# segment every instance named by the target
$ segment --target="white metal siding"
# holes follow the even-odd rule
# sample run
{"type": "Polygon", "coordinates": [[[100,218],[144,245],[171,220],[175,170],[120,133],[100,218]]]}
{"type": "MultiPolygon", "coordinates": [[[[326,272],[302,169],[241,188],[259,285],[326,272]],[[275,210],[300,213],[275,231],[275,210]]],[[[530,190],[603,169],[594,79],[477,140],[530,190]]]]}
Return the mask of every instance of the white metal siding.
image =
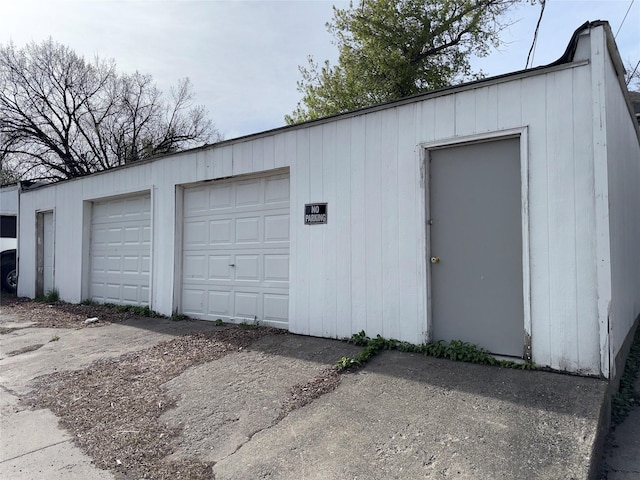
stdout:
{"type": "MultiPolygon", "coordinates": [[[[607,203],[610,244],[611,303],[607,312],[610,335],[611,369],[615,366],[613,361],[618,354],[635,320],[640,313],[640,215],[640,144],[632,116],[629,111],[617,75],[610,60],[602,64],[605,69],[604,93],[606,104],[606,158],[608,189],[607,203]]],[[[601,39],[600,50],[610,58],[610,54],[601,39]]],[[[618,372],[612,371],[613,376],[618,372]]]]}
{"type": "Polygon", "coordinates": [[[93,203],[92,211],[90,257],[90,296],[92,300],[104,303],[143,305],[149,305],[149,285],[151,242],[150,205],[150,194],[129,197],[93,203]]]}
{"type": "Polygon", "coordinates": [[[280,175],[230,181],[184,189],[184,207],[182,281],[182,312],[197,318],[215,320],[219,318],[228,321],[258,321],[283,328],[287,328],[289,304],[289,175],[280,175]]]}
{"type": "Polygon", "coordinates": [[[0,187],[0,214],[5,215],[17,215],[18,211],[18,189],[17,185],[15,186],[10,186],[0,187]]]}

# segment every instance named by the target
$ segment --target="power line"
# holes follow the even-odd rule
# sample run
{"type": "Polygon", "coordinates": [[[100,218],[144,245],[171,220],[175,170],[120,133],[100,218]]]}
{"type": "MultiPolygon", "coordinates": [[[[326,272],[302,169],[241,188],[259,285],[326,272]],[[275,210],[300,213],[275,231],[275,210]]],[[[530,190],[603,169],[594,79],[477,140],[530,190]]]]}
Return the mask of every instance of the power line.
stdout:
{"type": "Polygon", "coordinates": [[[640,65],[640,60],[639,60],[636,65],[632,73],[628,76],[628,81],[627,79],[626,86],[628,87],[635,74],[637,70],[640,65]]]}
{"type": "Polygon", "coordinates": [[[524,69],[528,68],[530,59],[533,64],[533,55],[537,41],[538,34],[546,3],[546,0],[539,0],[541,4],[541,9],[540,14],[535,30],[532,44],[527,57],[527,61],[524,69]]]}
{"type": "Polygon", "coordinates": [[[620,25],[615,35],[614,34],[614,39],[616,39],[619,32],[627,17],[629,12],[632,7],[635,0],[631,0],[630,4],[620,25]]]}

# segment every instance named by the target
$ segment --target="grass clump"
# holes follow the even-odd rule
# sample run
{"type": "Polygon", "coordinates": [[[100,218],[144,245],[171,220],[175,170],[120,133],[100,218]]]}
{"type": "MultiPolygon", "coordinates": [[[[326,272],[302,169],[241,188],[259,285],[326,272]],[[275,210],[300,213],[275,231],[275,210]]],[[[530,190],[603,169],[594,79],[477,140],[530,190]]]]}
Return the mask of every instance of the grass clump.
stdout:
{"type": "Polygon", "coordinates": [[[260,327],[261,323],[256,316],[251,323],[246,320],[242,321],[239,325],[240,328],[247,329],[256,329],[260,327]]]}
{"type": "Polygon", "coordinates": [[[60,297],[59,292],[57,288],[54,288],[46,292],[46,294],[39,296],[35,298],[35,301],[45,303],[54,303],[60,301],[60,297]]]}
{"type": "MultiPolygon", "coordinates": [[[[97,302],[89,298],[82,301],[80,305],[91,306],[102,306],[119,313],[129,313],[137,316],[155,318],[167,318],[166,316],[154,310],[150,309],[148,305],[143,306],[137,305],[106,303],[97,302]]],[[[188,318],[186,315],[174,312],[170,318],[173,320],[184,320],[188,318]]]]}
{"type": "Polygon", "coordinates": [[[122,313],[129,313],[137,316],[155,318],[165,318],[165,316],[151,309],[150,309],[148,305],[143,306],[137,305],[122,305],[109,303],[105,303],[104,306],[112,309],[117,312],[122,313]]]}
{"type": "Polygon", "coordinates": [[[188,320],[189,317],[186,315],[182,313],[180,313],[176,311],[177,312],[174,312],[170,318],[170,320],[175,321],[181,321],[188,320]]]}

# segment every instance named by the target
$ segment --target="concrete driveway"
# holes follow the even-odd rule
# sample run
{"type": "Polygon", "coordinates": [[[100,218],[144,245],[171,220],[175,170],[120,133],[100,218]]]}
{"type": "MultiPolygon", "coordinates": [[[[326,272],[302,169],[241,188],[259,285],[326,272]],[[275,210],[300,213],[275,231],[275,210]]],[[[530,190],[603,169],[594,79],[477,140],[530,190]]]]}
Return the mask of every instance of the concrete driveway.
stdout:
{"type": "MultiPolygon", "coordinates": [[[[536,371],[513,370],[462,363],[387,350],[358,371],[341,375],[337,388],[290,412],[285,407],[289,390],[316,376],[343,355],[353,354],[355,347],[343,342],[287,334],[263,336],[247,348],[236,350],[217,359],[185,370],[163,386],[176,405],[161,415],[160,422],[181,429],[167,462],[194,457],[211,464],[210,479],[405,479],[414,478],[511,479],[594,479],[600,452],[594,450],[598,442],[607,384],[601,380],[536,371]]],[[[31,391],[35,377],[61,371],[83,369],[100,358],[115,358],[182,335],[214,329],[211,323],[148,319],[80,329],[45,329],[29,326],[23,319],[2,313],[0,327],[9,328],[0,337],[0,479],[95,479],[128,478],[123,468],[98,469],[49,410],[33,410],[19,400],[31,391]],[[40,348],[11,356],[7,353],[40,344],[40,348]]]]}

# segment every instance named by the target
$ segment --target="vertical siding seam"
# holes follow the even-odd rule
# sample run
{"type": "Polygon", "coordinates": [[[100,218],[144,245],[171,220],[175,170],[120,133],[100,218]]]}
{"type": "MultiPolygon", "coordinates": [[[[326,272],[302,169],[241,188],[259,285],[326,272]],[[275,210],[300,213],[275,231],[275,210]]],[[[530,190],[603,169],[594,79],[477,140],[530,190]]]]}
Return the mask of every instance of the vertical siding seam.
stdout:
{"type": "MultiPolygon", "coordinates": [[[[346,296],[349,307],[349,318],[342,319],[349,324],[348,332],[353,332],[352,315],[352,298],[351,294],[352,290],[352,285],[351,281],[352,273],[352,234],[351,223],[352,203],[350,194],[349,193],[348,204],[348,209],[345,207],[345,216],[348,215],[346,223],[349,227],[345,229],[346,233],[344,237],[348,236],[348,242],[345,241],[346,258],[350,260],[344,264],[348,268],[349,288],[349,295],[346,296]]],[[[352,129],[352,122],[348,122],[348,140],[343,148],[349,152],[345,157],[350,159],[348,168],[345,168],[345,175],[348,174],[347,188],[351,186],[351,158],[352,151],[351,147],[352,129]]],[[[338,186],[338,153],[336,150],[336,187],[338,186]]],[[[338,189],[336,188],[336,209],[338,206],[337,197],[338,193],[338,189]]],[[[337,267],[338,261],[338,257],[336,254],[336,275],[338,271],[337,267]]],[[[338,323],[337,327],[337,333],[340,328],[339,323],[341,320],[337,319],[338,323]]],[[[351,189],[346,188],[348,193],[351,189]]],[[[335,305],[338,305],[337,300],[335,305]]]]}
{"type": "Polygon", "coordinates": [[[396,335],[400,338],[402,338],[401,331],[401,322],[403,321],[400,317],[400,307],[399,302],[401,301],[400,296],[400,254],[399,250],[400,244],[400,222],[401,220],[399,184],[400,160],[400,125],[401,113],[400,109],[397,109],[396,120],[396,125],[395,158],[395,173],[394,177],[395,185],[395,193],[397,205],[397,217],[398,221],[396,226],[397,242],[396,248],[394,253],[396,267],[394,280],[396,287],[397,302],[395,306],[395,313],[398,317],[392,320],[395,322],[395,329],[396,335]]]}
{"type": "MultiPolygon", "coordinates": [[[[385,317],[385,306],[386,300],[384,284],[384,244],[383,240],[384,220],[380,214],[379,228],[379,252],[378,252],[380,260],[379,264],[380,284],[380,296],[381,300],[380,311],[380,333],[384,335],[385,327],[387,320],[385,317]]],[[[382,173],[382,164],[388,160],[384,158],[382,154],[383,150],[383,134],[382,130],[384,123],[381,115],[379,128],[380,134],[378,137],[378,152],[380,152],[378,170],[380,172],[379,183],[379,192],[389,191],[384,188],[384,176],[382,173]]],[[[380,213],[382,212],[382,203],[385,200],[381,194],[380,199],[380,213]]],[[[392,111],[396,111],[395,107],[392,111]]]]}
{"type": "MultiPolygon", "coordinates": [[[[547,132],[548,126],[549,106],[548,98],[549,92],[548,83],[551,77],[545,74],[545,133],[544,137],[545,141],[545,167],[546,199],[546,206],[547,242],[546,248],[547,258],[547,274],[551,276],[551,258],[550,251],[551,241],[550,220],[551,216],[550,203],[550,194],[549,187],[550,183],[549,170],[549,141],[547,132]]],[[[547,280],[546,284],[547,288],[547,307],[548,313],[546,321],[548,325],[547,332],[548,337],[547,340],[548,364],[553,367],[553,351],[552,320],[553,320],[551,283],[547,280]]]]}
{"type": "MultiPolygon", "coordinates": [[[[308,196],[311,191],[312,177],[311,173],[312,169],[311,144],[311,129],[307,129],[306,132],[307,136],[306,155],[306,161],[308,166],[307,171],[307,201],[313,201],[308,196]]],[[[305,330],[306,334],[310,334],[311,328],[311,318],[312,314],[309,308],[311,293],[311,283],[308,276],[306,284],[306,298],[307,302],[306,315],[306,326],[305,330]]],[[[308,256],[311,250],[311,237],[310,233],[307,237],[306,254],[308,256]]]]}
{"type": "MultiPolygon", "coordinates": [[[[577,223],[578,225],[577,199],[578,183],[577,178],[578,168],[575,147],[575,132],[576,124],[575,119],[576,89],[572,87],[572,102],[571,123],[572,127],[571,144],[571,148],[573,164],[573,203],[572,207],[574,214],[573,232],[574,234],[574,246],[573,251],[575,267],[574,276],[575,294],[573,312],[574,316],[575,340],[575,367],[578,371],[581,367],[580,354],[580,338],[581,340],[578,309],[579,263],[578,245],[579,241],[577,223]]],[[[572,86],[574,86],[577,73],[576,69],[571,70],[572,82],[572,86]]]]}
{"type": "MultiPolygon", "coordinates": [[[[367,246],[369,237],[367,234],[367,217],[365,214],[362,219],[362,230],[364,233],[364,243],[363,247],[364,251],[364,273],[365,277],[364,288],[365,305],[362,306],[364,313],[364,332],[368,331],[369,318],[368,317],[368,311],[366,299],[370,281],[369,280],[367,256],[367,246]]],[[[363,180],[363,190],[362,194],[364,198],[363,202],[366,209],[367,175],[367,170],[368,162],[366,145],[367,145],[368,128],[367,127],[367,120],[366,116],[363,120],[364,135],[363,136],[364,140],[363,153],[363,170],[362,174],[363,180]]]]}

